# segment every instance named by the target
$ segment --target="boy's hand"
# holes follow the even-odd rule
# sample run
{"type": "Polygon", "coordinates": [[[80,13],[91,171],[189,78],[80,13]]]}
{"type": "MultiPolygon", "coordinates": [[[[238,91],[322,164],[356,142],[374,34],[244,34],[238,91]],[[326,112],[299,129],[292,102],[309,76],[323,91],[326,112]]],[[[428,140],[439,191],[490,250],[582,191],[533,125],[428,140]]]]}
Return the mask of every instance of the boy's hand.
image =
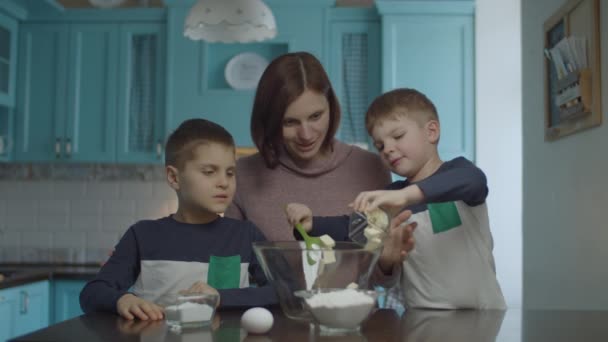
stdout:
{"type": "Polygon", "coordinates": [[[423,201],[424,195],[417,185],[410,185],[410,186],[397,190],[382,190],[361,192],[351,205],[355,211],[364,212],[381,207],[389,212],[395,212],[396,210],[400,210],[407,206],[419,203],[423,201]]]}
{"type": "Polygon", "coordinates": [[[384,239],[384,247],[381,255],[379,259],[378,264],[383,273],[390,275],[394,265],[401,263],[405,260],[408,254],[414,247],[413,231],[416,227],[417,223],[406,224],[406,221],[411,217],[412,213],[410,210],[406,210],[395,217],[391,220],[388,236],[384,239]]]}
{"type": "Polygon", "coordinates": [[[117,302],[117,310],[120,315],[128,320],[132,320],[136,317],[142,320],[159,320],[164,318],[164,310],[162,307],[138,297],[130,293],[121,296],[117,302]]]}
{"type": "Polygon", "coordinates": [[[307,206],[303,204],[297,203],[289,203],[285,208],[286,215],[290,226],[295,226],[295,224],[300,223],[306,232],[310,232],[312,229],[312,213],[311,209],[307,206]]]}
{"type": "Polygon", "coordinates": [[[182,290],[178,293],[184,295],[201,293],[206,294],[210,294],[217,295],[218,297],[218,301],[215,307],[219,306],[220,300],[221,298],[219,293],[217,290],[206,283],[201,281],[197,281],[191,285],[191,287],[186,290],[182,290]]]}

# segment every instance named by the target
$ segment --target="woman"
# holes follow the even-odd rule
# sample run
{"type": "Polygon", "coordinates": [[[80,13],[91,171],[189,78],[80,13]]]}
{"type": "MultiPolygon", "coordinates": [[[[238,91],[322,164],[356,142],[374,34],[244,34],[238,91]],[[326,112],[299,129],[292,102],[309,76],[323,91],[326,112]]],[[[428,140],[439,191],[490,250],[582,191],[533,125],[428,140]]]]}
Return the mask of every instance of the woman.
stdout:
{"type": "Polygon", "coordinates": [[[237,191],[232,204],[224,214],[228,217],[251,220],[270,241],[293,240],[292,229],[287,223],[284,208],[287,203],[298,202],[307,204],[317,216],[347,214],[353,211],[348,206],[360,192],[384,188],[391,180],[389,171],[382,163],[378,155],[343,143],[334,138],[340,122],[340,108],[337,98],[326,73],[318,59],[306,52],[296,52],[280,56],[271,62],[264,72],[257,87],[251,118],[251,129],[252,139],[259,152],[253,155],[239,159],[237,163],[237,191]]]}

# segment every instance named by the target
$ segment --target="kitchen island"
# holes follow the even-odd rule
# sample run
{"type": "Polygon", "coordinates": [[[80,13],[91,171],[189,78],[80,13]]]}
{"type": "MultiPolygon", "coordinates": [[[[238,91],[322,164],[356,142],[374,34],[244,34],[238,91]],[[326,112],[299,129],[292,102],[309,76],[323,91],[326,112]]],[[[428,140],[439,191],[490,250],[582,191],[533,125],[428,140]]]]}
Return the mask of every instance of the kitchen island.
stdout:
{"type": "Polygon", "coordinates": [[[401,318],[395,311],[386,309],[377,310],[363,325],[360,334],[337,337],[333,336],[323,336],[314,325],[287,319],[277,307],[272,310],[275,322],[271,330],[265,335],[248,335],[239,327],[242,310],[218,311],[211,327],[185,330],[178,333],[170,330],[164,321],[129,321],[109,313],[97,313],[81,316],[11,340],[16,342],[35,341],[85,341],[89,342],[102,341],[215,341],[224,342],[257,341],[416,341],[434,342],[517,341],[543,342],[578,341],[591,342],[608,341],[608,311],[509,310],[505,311],[482,311],[468,310],[452,311],[430,310],[408,310],[401,318]]]}

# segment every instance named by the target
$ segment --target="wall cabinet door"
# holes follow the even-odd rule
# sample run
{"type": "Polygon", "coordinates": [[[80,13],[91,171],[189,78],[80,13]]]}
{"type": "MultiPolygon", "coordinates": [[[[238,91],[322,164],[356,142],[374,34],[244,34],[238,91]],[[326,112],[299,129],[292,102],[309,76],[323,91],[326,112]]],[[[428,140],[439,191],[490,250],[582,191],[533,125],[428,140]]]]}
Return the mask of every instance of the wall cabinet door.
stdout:
{"type": "Polygon", "coordinates": [[[16,107],[15,160],[22,161],[48,161],[61,160],[65,148],[64,133],[67,107],[66,101],[68,46],[68,26],[63,24],[23,24],[21,27],[18,80],[19,88],[16,107]]]}
{"type": "Polygon", "coordinates": [[[14,106],[15,82],[16,66],[18,27],[17,20],[2,13],[0,13],[0,105],[4,105],[10,107],[14,106]]]}
{"type": "Polygon", "coordinates": [[[115,160],[115,138],[117,83],[117,76],[116,69],[118,62],[118,29],[116,25],[110,24],[88,24],[70,24],[69,41],[69,62],[67,89],[67,113],[64,124],[65,132],[62,137],[64,141],[62,158],[68,160],[84,162],[110,162],[115,160]]]}
{"type": "Polygon", "coordinates": [[[333,48],[330,59],[329,72],[333,86],[340,101],[342,113],[341,125],[338,134],[341,141],[369,146],[369,140],[364,121],[365,113],[369,104],[380,92],[381,71],[380,60],[380,23],[376,14],[364,9],[344,9],[334,11],[335,20],[331,24],[331,34],[330,41],[333,48]]]}
{"type": "Polygon", "coordinates": [[[443,3],[439,4],[416,2],[386,2],[378,1],[377,5],[382,18],[382,54],[383,58],[382,87],[383,92],[402,87],[414,88],[426,94],[437,108],[442,129],[439,150],[442,160],[448,160],[461,155],[474,160],[475,113],[474,108],[474,2],[464,1],[452,4],[443,3]]]}
{"type": "Polygon", "coordinates": [[[52,296],[53,300],[53,317],[52,322],[53,324],[82,315],[83,313],[80,307],[79,298],[82,288],[86,285],[86,281],[82,280],[56,280],[53,285],[53,292],[52,296]]]}
{"type": "Polygon", "coordinates": [[[122,24],[120,30],[120,54],[118,66],[118,90],[118,120],[117,131],[118,135],[117,162],[162,163],[165,135],[164,80],[165,50],[164,24],[158,23],[147,24],[122,24]]]}
{"type": "Polygon", "coordinates": [[[22,161],[101,162],[140,162],[161,163],[165,132],[164,93],[164,65],[165,61],[164,24],[73,23],[69,24],[24,24],[20,43],[19,89],[16,118],[17,123],[15,160],[22,161]]]}
{"type": "Polygon", "coordinates": [[[20,89],[16,113],[17,126],[15,159],[21,161],[93,161],[104,162],[113,161],[115,156],[116,91],[117,39],[117,28],[111,25],[87,24],[23,24],[20,54],[19,79],[20,89]]]}

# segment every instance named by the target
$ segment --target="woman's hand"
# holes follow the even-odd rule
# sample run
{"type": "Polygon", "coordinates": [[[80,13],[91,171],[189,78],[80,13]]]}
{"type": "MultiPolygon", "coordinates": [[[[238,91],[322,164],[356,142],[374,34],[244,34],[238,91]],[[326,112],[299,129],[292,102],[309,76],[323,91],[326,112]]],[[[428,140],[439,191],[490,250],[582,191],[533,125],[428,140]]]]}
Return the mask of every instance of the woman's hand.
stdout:
{"type": "Polygon", "coordinates": [[[413,231],[418,224],[415,222],[407,224],[406,221],[411,217],[412,213],[410,210],[406,210],[395,217],[391,221],[388,235],[384,241],[384,247],[381,255],[379,259],[378,264],[383,273],[390,274],[394,266],[403,262],[406,258],[408,254],[414,247],[415,242],[413,236],[413,231]]]}
{"type": "Polygon", "coordinates": [[[285,212],[290,226],[293,227],[298,223],[300,223],[306,232],[310,232],[312,229],[312,220],[313,218],[311,209],[307,206],[303,204],[297,203],[289,203],[285,208],[285,212]]]}
{"type": "Polygon", "coordinates": [[[117,312],[123,317],[129,320],[133,320],[134,318],[138,318],[142,320],[159,320],[164,318],[164,309],[161,307],[151,302],[145,300],[130,293],[121,296],[117,302],[117,312]]]}

